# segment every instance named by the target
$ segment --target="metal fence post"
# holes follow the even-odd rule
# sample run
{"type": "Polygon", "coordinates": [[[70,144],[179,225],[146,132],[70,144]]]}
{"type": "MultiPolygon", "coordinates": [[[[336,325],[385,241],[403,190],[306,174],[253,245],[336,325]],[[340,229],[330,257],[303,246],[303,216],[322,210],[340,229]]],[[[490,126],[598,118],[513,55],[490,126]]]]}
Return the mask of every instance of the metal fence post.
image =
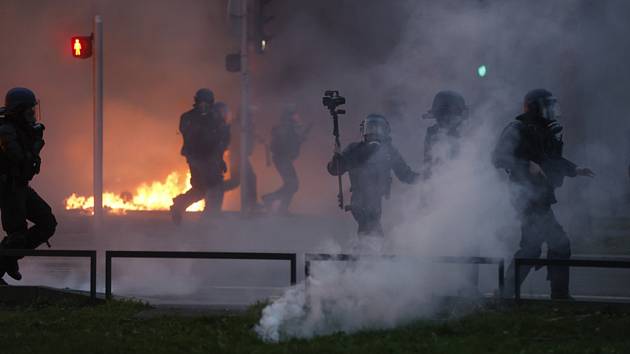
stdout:
{"type": "Polygon", "coordinates": [[[112,295],[111,283],[112,281],[112,261],[110,251],[106,251],[105,258],[106,258],[105,271],[105,291],[106,299],[110,299],[112,295]]]}
{"type": "Polygon", "coordinates": [[[293,254],[290,260],[290,268],[291,266],[290,273],[290,284],[294,286],[297,282],[297,254],[293,254]]]}
{"type": "Polygon", "coordinates": [[[96,251],[93,251],[92,255],[90,257],[90,296],[92,300],[96,300],[96,288],[97,274],[96,276],[97,268],[97,255],[96,251]]]}
{"type": "Polygon", "coordinates": [[[305,271],[304,276],[305,274],[305,279],[309,279],[308,278],[310,275],[310,268],[311,264],[310,260],[305,260],[305,271]]]}
{"type": "Polygon", "coordinates": [[[504,271],[505,263],[503,259],[502,259],[499,264],[498,270],[499,292],[500,298],[503,298],[505,285],[505,269],[504,271]]]}
{"type": "Polygon", "coordinates": [[[514,273],[515,271],[514,278],[514,289],[515,301],[518,303],[520,300],[520,276],[519,271],[520,265],[520,261],[517,257],[514,260],[514,273]]]}

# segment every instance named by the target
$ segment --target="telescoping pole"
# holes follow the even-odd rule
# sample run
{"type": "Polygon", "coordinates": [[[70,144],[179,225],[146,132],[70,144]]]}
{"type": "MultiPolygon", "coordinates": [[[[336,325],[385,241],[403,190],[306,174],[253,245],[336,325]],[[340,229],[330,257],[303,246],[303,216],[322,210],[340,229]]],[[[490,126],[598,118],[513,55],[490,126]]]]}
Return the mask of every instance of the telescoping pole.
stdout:
{"type": "Polygon", "coordinates": [[[101,16],[97,15],[94,19],[94,46],[93,69],[93,92],[94,96],[93,129],[93,141],[94,145],[93,150],[93,184],[94,206],[94,225],[97,229],[102,225],[103,217],[103,201],[102,197],[103,193],[103,22],[101,16]]]}

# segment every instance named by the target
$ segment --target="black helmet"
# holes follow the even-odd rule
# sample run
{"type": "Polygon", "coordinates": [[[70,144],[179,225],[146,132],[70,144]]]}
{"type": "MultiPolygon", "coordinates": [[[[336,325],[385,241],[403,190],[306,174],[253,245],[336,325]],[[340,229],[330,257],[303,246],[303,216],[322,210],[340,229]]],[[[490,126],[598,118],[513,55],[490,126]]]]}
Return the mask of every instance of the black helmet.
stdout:
{"type": "Polygon", "coordinates": [[[543,89],[535,89],[530,91],[525,95],[524,102],[524,108],[526,112],[530,112],[550,121],[554,120],[558,117],[556,103],[557,105],[557,100],[550,91],[543,89]]]}
{"type": "Polygon", "coordinates": [[[465,116],[467,111],[467,107],[464,99],[462,95],[454,91],[449,90],[445,90],[437,93],[434,97],[431,108],[426,117],[429,118],[434,118],[438,119],[445,116],[465,116]]]}
{"type": "Polygon", "coordinates": [[[391,131],[389,123],[385,117],[379,114],[370,114],[363,120],[360,126],[361,133],[366,141],[371,141],[375,140],[383,142],[389,140],[391,131]]]}
{"type": "Polygon", "coordinates": [[[200,88],[195,94],[194,98],[195,104],[202,102],[213,104],[215,99],[214,97],[214,93],[210,89],[204,88],[200,88]]]}
{"type": "Polygon", "coordinates": [[[32,108],[38,104],[36,97],[33,91],[29,89],[20,87],[15,87],[8,91],[5,97],[5,107],[7,112],[17,112],[22,111],[25,109],[32,108]]]}

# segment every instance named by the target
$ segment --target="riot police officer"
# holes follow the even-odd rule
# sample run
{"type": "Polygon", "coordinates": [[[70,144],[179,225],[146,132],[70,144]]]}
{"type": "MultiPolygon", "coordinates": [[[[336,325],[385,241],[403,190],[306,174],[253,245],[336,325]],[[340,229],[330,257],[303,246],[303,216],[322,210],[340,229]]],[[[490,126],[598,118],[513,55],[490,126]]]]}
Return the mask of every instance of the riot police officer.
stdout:
{"type": "MultiPolygon", "coordinates": [[[[223,154],[228,147],[230,138],[229,127],[224,118],[225,116],[215,104],[214,93],[205,87],[197,91],[194,97],[193,109],[183,114],[180,119],[179,129],[183,138],[183,145],[181,153],[186,159],[190,169],[191,177],[191,189],[175,198],[171,207],[172,220],[177,224],[181,222],[182,214],[188,206],[212,193],[223,194],[223,176],[227,169],[227,165],[223,159],[223,154]]],[[[218,195],[212,199],[220,200],[222,196],[218,195]]]]}
{"type": "Polygon", "coordinates": [[[297,118],[297,114],[294,107],[288,107],[282,116],[279,123],[272,128],[270,148],[272,156],[273,163],[282,179],[283,184],[279,189],[262,197],[264,204],[271,211],[274,201],[279,201],[278,212],[284,214],[288,213],[288,209],[294,195],[298,191],[299,185],[298,176],[293,163],[299,155],[301,146],[305,140],[310,130],[311,126],[304,128],[299,125],[297,118]]]}
{"type": "MultiPolygon", "coordinates": [[[[586,176],[593,177],[594,173],[589,168],[578,168],[575,164],[563,157],[563,149],[562,128],[557,120],[556,107],[557,99],[546,89],[535,89],[526,94],[524,101],[524,112],[505,128],[495,148],[493,155],[493,162],[496,167],[506,171],[513,186],[513,202],[519,214],[521,225],[521,235],[520,248],[515,254],[514,258],[535,258],[540,256],[542,243],[546,243],[548,248],[547,257],[551,259],[568,259],[571,255],[570,240],[555,216],[551,206],[556,203],[555,189],[561,186],[565,177],[586,176]]],[[[569,268],[564,266],[548,266],[548,278],[550,282],[552,299],[569,299],[569,268]]],[[[513,294],[514,275],[513,263],[508,270],[507,282],[508,286],[507,296],[513,294]]],[[[521,284],[531,269],[530,265],[519,268],[519,277],[521,284]]]]}
{"type": "Polygon", "coordinates": [[[382,199],[389,196],[392,180],[391,174],[392,170],[400,181],[410,184],[417,181],[419,174],[415,172],[409,167],[391,141],[389,124],[384,116],[376,114],[369,114],[361,124],[361,133],[364,139],[360,142],[351,143],[343,152],[335,154],[327,166],[328,172],[335,176],[348,172],[350,177],[351,187],[351,204],[349,208],[358,224],[358,235],[375,235],[383,236],[383,230],[380,222],[382,210],[382,199]]]}
{"type": "Polygon", "coordinates": [[[426,119],[435,119],[437,123],[427,128],[424,146],[424,177],[427,178],[431,176],[432,168],[445,159],[453,158],[459,152],[459,139],[461,136],[464,121],[468,118],[468,109],[462,95],[454,91],[446,90],[437,93],[434,97],[431,109],[422,117],[426,119]],[[438,142],[444,142],[448,144],[444,156],[440,156],[435,150],[435,147],[438,142]]]}
{"type": "MultiPolygon", "coordinates": [[[[4,116],[0,120],[0,206],[2,225],[7,235],[0,243],[0,249],[35,249],[40,245],[48,242],[55,232],[57,223],[50,206],[29,186],[29,182],[40,172],[41,162],[40,153],[44,146],[43,132],[45,127],[37,121],[36,113],[37,99],[32,90],[25,88],[17,87],[8,91],[5,98],[4,116]],[[33,226],[29,227],[27,221],[31,222],[33,226]]],[[[19,257],[6,257],[0,257],[0,283],[4,283],[3,277],[5,273],[17,281],[22,277],[19,271],[18,262],[19,257]]]]}

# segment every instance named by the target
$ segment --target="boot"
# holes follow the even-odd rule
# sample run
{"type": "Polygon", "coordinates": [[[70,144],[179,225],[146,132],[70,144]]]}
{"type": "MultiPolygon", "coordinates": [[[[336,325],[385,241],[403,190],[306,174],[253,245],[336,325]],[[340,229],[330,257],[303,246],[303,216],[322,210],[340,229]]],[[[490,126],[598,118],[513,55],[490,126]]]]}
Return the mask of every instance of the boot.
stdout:
{"type": "Polygon", "coordinates": [[[174,224],[178,226],[181,224],[182,220],[182,212],[178,209],[174,203],[170,208],[171,217],[174,224]]]}
{"type": "Polygon", "coordinates": [[[22,275],[19,271],[18,259],[15,257],[2,257],[0,260],[0,278],[2,278],[5,273],[14,279],[18,281],[22,279],[22,275]]]}

